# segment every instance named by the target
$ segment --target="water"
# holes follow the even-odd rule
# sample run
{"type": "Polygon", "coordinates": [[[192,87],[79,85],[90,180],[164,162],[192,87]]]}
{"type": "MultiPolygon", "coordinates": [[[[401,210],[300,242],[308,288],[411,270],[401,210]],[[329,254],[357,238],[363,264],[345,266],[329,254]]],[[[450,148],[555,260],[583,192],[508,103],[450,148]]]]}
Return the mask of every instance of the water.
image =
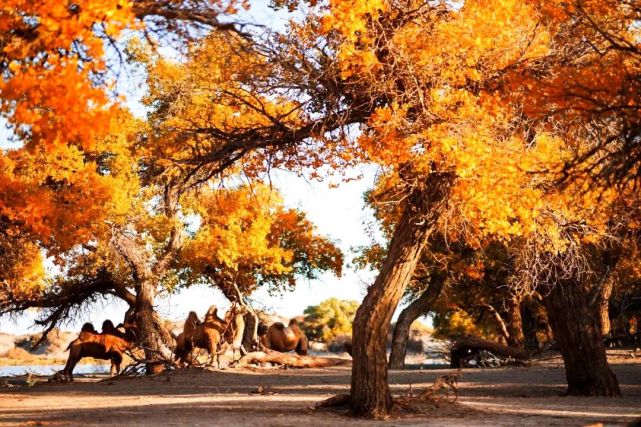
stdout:
{"type": "MultiPolygon", "coordinates": [[[[64,368],[64,365],[20,365],[16,366],[0,366],[0,377],[19,376],[30,374],[34,374],[40,376],[50,376],[64,368]]],[[[110,366],[104,365],[80,364],[74,368],[74,375],[79,374],[104,374],[109,373],[110,366]]]]}

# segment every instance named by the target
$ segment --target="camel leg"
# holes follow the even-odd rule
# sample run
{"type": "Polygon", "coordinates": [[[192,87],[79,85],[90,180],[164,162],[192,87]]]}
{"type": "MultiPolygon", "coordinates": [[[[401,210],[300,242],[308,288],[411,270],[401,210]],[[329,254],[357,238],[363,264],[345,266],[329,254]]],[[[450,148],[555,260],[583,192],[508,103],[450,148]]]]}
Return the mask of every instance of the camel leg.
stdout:
{"type": "Polygon", "coordinates": [[[308,354],[308,341],[306,337],[301,337],[296,347],[295,352],[300,355],[305,356],[308,354]]]}
{"type": "Polygon", "coordinates": [[[69,382],[73,382],[73,370],[77,364],[77,360],[74,360],[70,357],[67,362],[64,369],[63,370],[63,374],[64,380],[69,382]]]}
{"type": "Polygon", "coordinates": [[[120,369],[122,360],[122,356],[117,353],[112,356],[111,360],[111,364],[110,375],[112,377],[116,376],[120,374],[120,369]]]}
{"type": "Polygon", "coordinates": [[[67,362],[63,371],[63,376],[66,381],[73,382],[73,371],[76,365],[82,357],[81,356],[79,350],[75,348],[71,348],[67,362]]]}

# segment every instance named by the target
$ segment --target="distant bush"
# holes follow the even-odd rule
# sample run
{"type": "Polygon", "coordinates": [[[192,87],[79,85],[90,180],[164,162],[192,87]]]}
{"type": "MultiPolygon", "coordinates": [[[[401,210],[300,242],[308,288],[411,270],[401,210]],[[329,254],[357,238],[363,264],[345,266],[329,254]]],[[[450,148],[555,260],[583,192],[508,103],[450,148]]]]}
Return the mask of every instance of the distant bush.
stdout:
{"type": "Polygon", "coordinates": [[[307,307],[304,311],[304,315],[303,330],[310,340],[318,341],[328,343],[334,340],[339,336],[349,336],[351,341],[352,324],[356,311],[359,305],[358,301],[342,300],[335,298],[330,298],[317,305],[307,307]]]}
{"type": "Polygon", "coordinates": [[[10,349],[1,356],[4,358],[18,361],[31,362],[35,357],[26,350],[19,347],[15,347],[10,349]]]}
{"type": "Polygon", "coordinates": [[[438,339],[457,339],[463,336],[475,336],[489,339],[493,339],[496,337],[493,326],[490,322],[480,322],[463,310],[457,309],[441,312],[436,312],[434,318],[434,331],[433,336],[438,339]]]}

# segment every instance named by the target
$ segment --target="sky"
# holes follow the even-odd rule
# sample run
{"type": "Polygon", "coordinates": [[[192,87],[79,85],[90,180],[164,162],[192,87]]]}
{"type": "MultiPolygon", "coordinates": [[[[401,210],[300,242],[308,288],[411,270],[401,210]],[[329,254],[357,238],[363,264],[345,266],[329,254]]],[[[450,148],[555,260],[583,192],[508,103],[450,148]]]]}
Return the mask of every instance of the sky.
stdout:
{"type": "MultiPolygon", "coordinates": [[[[342,277],[338,278],[326,273],[316,280],[299,279],[295,291],[272,297],[263,289],[250,296],[255,306],[288,317],[300,315],[307,306],[314,305],[331,297],[361,301],[365,294],[367,286],[373,283],[377,273],[369,271],[357,271],[349,265],[354,256],[352,248],[369,244],[374,237],[380,239],[379,233],[367,225],[373,223],[372,211],[363,202],[363,193],[373,186],[376,170],[373,166],[364,166],[360,169],[352,171],[351,176],[361,175],[359,179],[333,186],[328,182],[314,182],[285,171],[275,171],[271,177],[273,185],[278,188],[287,206],[301,209],[317,227],[318,232],[333,239],[344,252],[346,263],[342,277]]],[[[210,305],[215,304],[224,311],[230,304],[218,290],[204,286],[195,286],[173,295],[158,299],[156,308],[161,315],[171,320],[185,319],[188,312],[194,310],[202,317],[210,305]]],[[[87,320],[99,326],[107,317],[120,323],[127,305],[114,299],[93,305],[91,310],[63,328],[74,330],[87,320]]],[[[254,2],[245,19],[273,29],[281,29],[286,21],[284,15],[269,9],[264,2],[254,2]]],[[[19,334],[37,331],[32,322],[38,313],[28,312],[14,319],[0,318],[0,332],[19,334]]],[[[138,115],[144,116],[145,112],[139,100],[144,92],[144,78],[131,78],[124,88],[129,107],[138,115]]],[[[7,138],[10,134],[4,129],[0,118],[0,148],[7,148],[7,138]]]]}

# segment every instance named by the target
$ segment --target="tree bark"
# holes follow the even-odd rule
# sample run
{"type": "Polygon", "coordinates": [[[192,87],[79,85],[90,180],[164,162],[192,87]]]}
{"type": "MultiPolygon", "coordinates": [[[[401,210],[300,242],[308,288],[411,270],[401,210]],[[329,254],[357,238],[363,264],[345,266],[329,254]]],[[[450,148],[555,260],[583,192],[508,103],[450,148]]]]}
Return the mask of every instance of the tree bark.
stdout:
{"type": "Polygon", "coordinates": [[[403,369],[406,355],[410,328],[413,322],[419,317],[428,313],[431,309],[441,292],[447,276],[445,272],[436,270],[432,272],[429,285],[420,296],[401,312],[395,326],[393,333],[392,344],[389,362],[389,369],[403,369]]]}
{"type": "Polygon", "coordinates": [[[171,341],[171,337],[169,333],[161,323],[161,319],[156,313],[154,309],[155,287],[151,280],[145,280],[138,284],[137,289],[135,312],[135,318],[136,332],[139,338],[139,344],[144,348],[146,364],[146,374],[150,375],[160,373],[163,369],[163,357],[168,355],[165,350],[171,341]]]}
{"type": "Polygon", "coordinates": [[[599,291],[597,302],[598,310],[598,319],[601,333],[604,337],[609,334],[611,330],[611,324],[609,314],[609,302],[613,289],[614,281],[612,276],[609,276],[604,282],[599,291]]]}
{"type": "Polygon", "coordinates": [[[507,343],[509,347],[518,348],[524,348],[524,342],[525,340],[523,330],[523,323],[521,315],[521,298],[511,294],[506,302],[507,319],[506,324],[508,334],[507,343]]]}
{"type": "Polygon", "coordinates": [[[351,389],[351,409],[354,415],[378,418],[383,418],[389,415],[393,402],[387,379],[386,344],[391,318],[407,285],[411,279],[437,218],[438,204],[444,199],[451,179],[448,175],[431,174],[426,183],[416,184],[406,200],[402,215],[391,240],[388,254],[373,285],[369,288],[363,302],[357,311],[353,325],[353,359],[351,389]]]}
{"type": "Polygon", "coordinates": [[[568,394],[586,396],[620,396],[620,390],[617,379],[608,365],[604,343],[597,317],[589,303],[588,293],[581,284],[574,281],[565,281],[556,285],[545,299],[550,325],[563,357],[568,385],[568,394]]]}
{"type": "Polygon", "coordinates": [[[539,341],[537,335],[537,320],[533,305],[534,305],[534,301],[526,301],[521,304],[521,309],[522,329],[524,337],[524,348],[528,350],[535,350],[539,348],[539,341]]]}
{"type": "Polygon", "coordinates": [[[509,345],[510,338],[510,334],[508,330],[508,327],[500,313],[491,305],[486,303],[477,305],[482,309],[487,310],[494,319],[496,323],[496,329],[499,337],[503,339],[505,343],[509,345]]]}
{"type": "Polygon", "coordinates": [[[251,312],[247,312],[244,316],[244,321],[245,325],[242,342],[242,346],[244,351],[251,352],[258,350],[258,344],[259,342],[257,330],[259,321],[257,315],[251,312]]]}

